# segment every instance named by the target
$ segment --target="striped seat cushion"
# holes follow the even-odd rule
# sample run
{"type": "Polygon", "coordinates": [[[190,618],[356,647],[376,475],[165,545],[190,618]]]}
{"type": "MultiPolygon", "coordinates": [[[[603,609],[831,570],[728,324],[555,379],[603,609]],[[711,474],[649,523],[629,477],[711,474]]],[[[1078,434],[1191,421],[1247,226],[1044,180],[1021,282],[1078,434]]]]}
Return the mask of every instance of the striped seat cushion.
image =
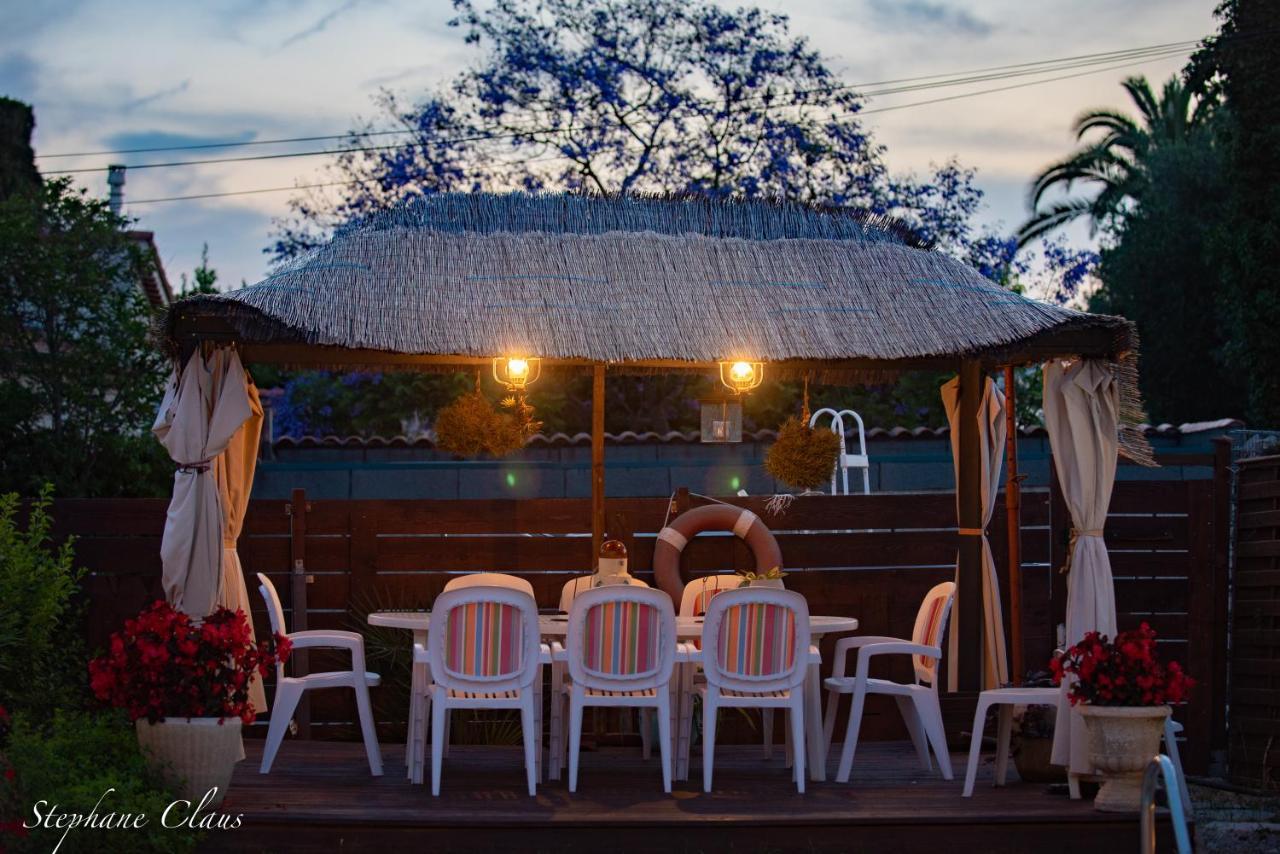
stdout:
{"type": "Polygon", "coordinates": [[[712,598],[719,593],[731,588],[724,588],[711,585],[705,585],[702,590],[695,598],[693,608],[693,616],[704,616],[712,598]]]}
{"type": "Polygon", "coordinates": [[[495,602],[473,602],[451,609],[448,616],[445,650],[445,666],[450,672],[462,676],[476,678],[495,678],[512,675],[519,672],[523,665],[523,617],[519,609],[511,605],[495,602]]]}
{"type": "Polygon", "coordinates": [[[720,629],[718,656],[721,669],[729,675],[748,678],[763,678],[782,675],[794,666],[796,636],[795,615],[791,609],[780,605],[763,603],[748,603],[725,610],[720,629]]]}
{"type": "Polygon", "coordinates": [[[627,601],[603,602],[591,608],[586,617],[584,644],[584,664],[588,671],[613,677],[631,677],[651,673],[658,668],[660,653],[658,645],[660,618],[658,610],[652,606],[641,602],[627,601]]]}
{"type": "MultiPolygon", "coordinates": [[[[942,616],[947,600],[945,596],[936,596],[928,603],[925,622],[917,642],[929,646],[938,646],[942,627],[942,616]]],[[[915,659],[918,667],[925,669],[931,669],[936,663],[934,658],[917,655],[915,659]]]]}

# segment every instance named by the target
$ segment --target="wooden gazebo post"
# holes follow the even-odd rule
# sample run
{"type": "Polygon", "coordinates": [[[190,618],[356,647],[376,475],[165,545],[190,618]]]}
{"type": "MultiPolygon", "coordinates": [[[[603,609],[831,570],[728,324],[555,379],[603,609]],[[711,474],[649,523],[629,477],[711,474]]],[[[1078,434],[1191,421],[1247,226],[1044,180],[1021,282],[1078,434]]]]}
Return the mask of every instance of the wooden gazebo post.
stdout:
{"type": "Polygon", "coordinates": [[[958,594],[955,608],[958,617],[959,643],[957,688],[963,692],[976,692],[982,689],[984,618],[983,600],[982,503],[981,447],[978,421],[983,389],[983,367],[978,360],[966,359],[961,362],[959,373],[958,460],[957,494],[958,522],[961,533],[958,546],[958,594]]]}
{"type": "Polygon", "coordinates": [[[1019,473],[1018,456],[1016,398],[1016,378],[1013,366],[1006,366],[1004,370],[1005,386],[1006,444],[1006,522],[1010,625],[1010,678],[1015,685],[1022,685],[1024,672],[1022,633],[1020,519],[1021,497],[1021,477],[1019,473]]]}
{"type": "Polygon", "coordinates": [[[605,365],[597,362],[593,367],[592,401],[591,465],[592,503],[591,507],[592,521],[592,543],[591,566],[595,567],[605,531],[604,409],[605,387],[605,365]]]}

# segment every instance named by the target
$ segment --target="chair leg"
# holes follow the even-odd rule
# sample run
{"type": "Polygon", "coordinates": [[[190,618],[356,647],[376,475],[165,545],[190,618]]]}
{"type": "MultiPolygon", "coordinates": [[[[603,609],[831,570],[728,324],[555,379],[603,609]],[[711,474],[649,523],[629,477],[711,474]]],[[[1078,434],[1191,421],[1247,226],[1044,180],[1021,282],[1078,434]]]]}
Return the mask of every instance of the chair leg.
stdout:
{"type": "Polygon", "coordinates": [[[381,755],[371,705],[368,687],[361,672],[355,676],[358,680],[355,689],[358,715],[371,773],[374,776],[381,776],[383,772],[381,755]]]}
{"type": "Polygon", "coordinates": [[[895,700],[914,747],[923,770],[928,771],[932,770],[932,763],[926,738],[924,734],[922,725],[913,703],[907,697],[895,696],[895,700]]]}
{"type": "Polygon", "coordinates": [[[637,718],[642,744],[642,758],[646,761],[650,759],[652,754],[651,733],[651,716],[648,708],[641,708],[637,710],[637,718]]]}
{"type": "Polygon", "coordinates": [[[837,772],[837,782],[847,783],[850,777],[865,701],[865,692],[855,689],[846,735],[837,772]]]}
{"type": "Polygon", "coordinates": [[[703,696],[703,725],[702,729],[703,747],[703,776],[704,792],[710,793],[712,785],[716,729],[717,706],[713,698],[713,692],[718,689],[712,688],[703,696]]]}
{"type": "Polygon", "coordinates": [[[427,732],[430,725],[430,699],[429,688],[420,684],[418,692],[413,698],[411,705],[413,716],[410,723],[410,734],[412,751],[409,774],[411,783],[418,785],[422,783],[425,764],[425,748],[427,740],[427,732]]]}
{"type": "Polygon", "coordinates": [[[664,792],[670,794],[672,790],[672,752],[670,698],[668,693],[659,690],[658,695],[657,717],[659,741],[659,749],[662,767],[664,792]]]}
{"type": "Polygon", "coordinates": [[[772,759],[773,747],[774,713],[772,708],[764,708],[761,713],[763,736],[763,757],[766,761],[772,759]]]}
{"type": "Polygon", "coordinates": [[[1068,772],[1068,781],[1069,799],[1074,800],[1080,800],[1082,796],[1080,788],[1080,775],[1068,772]]]}
{"type": "Polygon", "coordinates": [[[982,740],[989,703],[988,699],[980,696],[976,709],[972,727],[972,736],[966,770],[965,782],[962,797],[972,797],[980,755],[982,740]]]}
{"type": "Polygon", "coordinates": [[[1006,704],[1001,704],[998,709],[997,747],[994,770],[996,786],[1005,786],[1007,779],[1008,762],[1010,754],[1013,706],[1006,704]]]}
{"type": "Polygon", "coordinates": [[[449,749],[451,738],[451,714],[445,717],[445,725],[442,749],[444,758],[448,758],[449,754],[449,749]]]}
{"type": "Polygon", "coordinates": [[[1165,753],[1169,756],[1175,767],[1177,781],[1180,789],[1180,795],[1186,815],[1190,817],[1192,813],[1192,804],[1183,770],[1172,717],[1166,719],[1164,730],[1164,739],[1165,753]]]}
{"type": "Polygon", "coordinates": [[[798,793],[804,794],[806,787],[806,777],[805,722],[803,697],[794,700],[787,716],[789,720],[795,776],[798,793]]]}
{"type": "Polygon", "coordinates": [[[943,778],[948,781],[953,779],[953,772],[940,709],[936,696],[930,695],[916,696],[916,707],[938,762],[943,778]]]}
{"type": "Polygon", "coordinates": [[[303,691],[299,686],[287,682],[277,687],[271,714],[267,736],[259,773],[264,774],[269,772],[279,747],[288,728],[295,710],[303,691]]]}
{"type": "Polygon", "coordinates": [[[582,699],[575,690],[570,696],[568,721],[569,725],[569,760],[569,789],[571,793],[576,792],[578,778],[579,762],[584,705],[582,699]]]}
{"type": "MultiPolygon", "coordinates": [[[[791,728],[789,722],[784,720],[784,767],[794,770],[795,766],[794,759],[794,742],[791,736],[791,728]]],[[[787,713],[784,709],[784,719],[787,713]]],[[[772,712],[774,710],[770,709],[768,711],[772,712]]]]}
{"type": "Polygon", "coordinates": [[[432,761],[432,796],[439,796],[440,788],[442,765],[446,740],[445,734],[450,710],[444,700],[437,695],[432,704],[432,732],[431,739],[432,761]]]}
{"type": "Polygon", "coordinates": [[[540,734],[537,727],[537,715],[534,708],[533,690],[523,690],[524,698],[520,709],[527,783],[530,797],[536,796],[536,789],[538,778],[538,761],[537,754],[539,750],[540,734]]]}
{"type": "Polygon", "coordinates": [[[828,698],[824,718],[824,755],[830,752],[833,738],[835,721],[837,715],[840,692],[828,688],[828,698]]]}

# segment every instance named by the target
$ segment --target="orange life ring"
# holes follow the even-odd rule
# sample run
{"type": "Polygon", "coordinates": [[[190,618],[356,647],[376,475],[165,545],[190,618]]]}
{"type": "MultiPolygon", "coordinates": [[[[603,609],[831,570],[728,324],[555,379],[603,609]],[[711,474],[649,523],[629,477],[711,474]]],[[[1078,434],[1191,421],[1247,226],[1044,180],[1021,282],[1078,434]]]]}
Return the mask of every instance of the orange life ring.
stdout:
{"type": "Polygon", "coordinates": [[[653,560],[655,579],[659,587],[670,595],[678,607],[685,587],[680,570],[681,555],[688,542],[699,533],[707,531],[731,531],[751,549],[756,561],[755,573],[762,574],[782,564],[781,551],[775,537],[759,517],[749,510],[728,504],[711,504],[690,510],[680,515],[658,533],[653,560]]]}

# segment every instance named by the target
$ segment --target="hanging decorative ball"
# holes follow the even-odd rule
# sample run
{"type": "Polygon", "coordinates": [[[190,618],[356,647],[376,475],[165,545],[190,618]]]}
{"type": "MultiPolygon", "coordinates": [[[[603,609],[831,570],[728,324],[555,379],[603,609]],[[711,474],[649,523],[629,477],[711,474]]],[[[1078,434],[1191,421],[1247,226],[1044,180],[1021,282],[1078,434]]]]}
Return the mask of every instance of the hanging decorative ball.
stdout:
{"type": "Polygon", "coordinates": [[[764,462],[765,470],[777,479],[794,488],[811,490],[828,483],[837,461],[840,445],[839,436],[828,429],[815,429],[809,426],[806,418],[791,416],[780,426],[777,440],[767,451],[764,462]]]}

